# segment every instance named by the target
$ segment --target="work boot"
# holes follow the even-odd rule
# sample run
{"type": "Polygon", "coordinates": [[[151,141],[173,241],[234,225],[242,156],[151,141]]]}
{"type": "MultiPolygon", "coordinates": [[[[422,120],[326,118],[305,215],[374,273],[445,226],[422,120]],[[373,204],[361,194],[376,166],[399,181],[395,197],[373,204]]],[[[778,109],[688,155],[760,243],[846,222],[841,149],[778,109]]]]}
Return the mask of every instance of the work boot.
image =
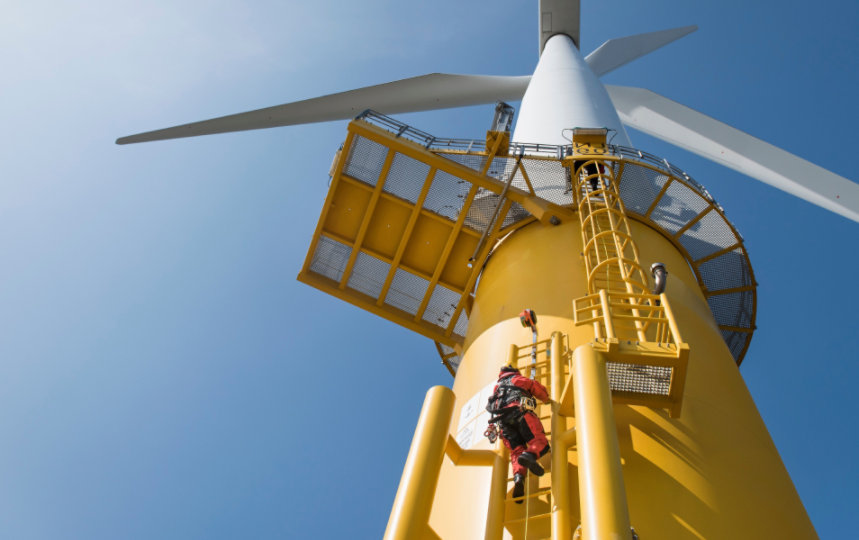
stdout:
{"type": "Polygon", "coordinates": [[[513,498],[520,498],[520,499],[515,501],[516,504],[522,504],[523,502],[521,498],[524,494],[525,489],[524,482],[525,477],[521,474],[514,474],[514,486],[512,494],[513,498]]]}
{"type": "Polygon", "coordinates": [[[544,470],[542,466],[537,462],[537,458],[535,454],[530,452],[523,452],[517,459],[518,463],[528,468],[531,472],[537,476],[543,476],[544,470]]]}

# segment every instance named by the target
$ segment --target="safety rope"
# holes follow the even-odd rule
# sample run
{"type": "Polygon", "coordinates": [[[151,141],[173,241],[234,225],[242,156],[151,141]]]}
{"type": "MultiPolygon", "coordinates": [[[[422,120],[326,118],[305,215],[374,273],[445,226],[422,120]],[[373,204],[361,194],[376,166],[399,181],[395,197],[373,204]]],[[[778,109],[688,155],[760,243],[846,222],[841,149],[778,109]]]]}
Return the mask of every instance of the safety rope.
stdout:
{"type": "Polygon", "coordinates": [[[527,540],[528,536],[528,524],[530,520],[529,512],[530,500],[530,475],[526,474],[524,481],[526,482],[525,499],[525,527],[523,539],[527,540]]]}

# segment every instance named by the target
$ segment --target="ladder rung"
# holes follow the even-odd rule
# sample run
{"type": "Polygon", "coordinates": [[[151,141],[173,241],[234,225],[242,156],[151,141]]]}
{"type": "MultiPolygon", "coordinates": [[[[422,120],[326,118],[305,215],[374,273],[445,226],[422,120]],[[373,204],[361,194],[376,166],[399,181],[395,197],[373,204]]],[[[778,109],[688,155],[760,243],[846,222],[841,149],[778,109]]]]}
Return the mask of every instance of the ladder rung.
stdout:
{"type": "Polygon", "coordinates": [[[547,512],[549,513],[545,513],[532,516],[529,516],[525,518],[521,518],[513,520],[507,520],[503,523],[506,525],[511,525],[519,523],[522,523],[526,521],[530,521],[551,516],[551,512],[547,512]]]}
{"type": "Polygon", "coordinates": [[[545,494],[551,495],[551,488],[546,488],[535,491],[536,492],[525,495],[521,497],[511,497],[511,500],[523,500],[530,498],[535,498],[545,494]]]}

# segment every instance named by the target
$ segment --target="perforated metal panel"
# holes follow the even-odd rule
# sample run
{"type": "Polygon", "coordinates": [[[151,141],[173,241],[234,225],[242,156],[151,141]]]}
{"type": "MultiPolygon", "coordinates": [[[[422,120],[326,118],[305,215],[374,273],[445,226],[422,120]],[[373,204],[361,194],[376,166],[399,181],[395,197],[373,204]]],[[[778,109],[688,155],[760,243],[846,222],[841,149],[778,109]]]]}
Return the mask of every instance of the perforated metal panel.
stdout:
{"type": "MultiPolygon", "coordinates": [[[[390,172],[383,188],[385,191],[414,204],[417,200],[430,169],[429,165],[426,164],[399,153],[395,153],[390,172]]],[[[371,183],[375,184],[375,180],[371,183]]]]}
{"type": "Polygon", "coordinates": [[[395,273],[391,286],[384,300],[385,304],[392,306],[412,315],[416,314],[429,286],[429,281],[421,277],[400,268],[398,268],[395,273]]]}
{"type": "Polygon", "coordinates": [[[339,281],[342,277],[352,249],[347,245],[327,237],[323,236],[319,240],[316,251],[314,251],[310,269],[314,272],[336,281],[339,281]]]}
{"type": "Polygon", "coordinates": [[[344,174],[356,179],[372,184],[376,184],[389,149],[376,142],[363,138],[356,138],[354,143],[349,150],[346,164],[344,168],[344,174]]]}
{"type": "Polygon", "coordinates": [[[635,364],[612,362],[606,362],[610,387],[614,392],[632,392],[638,394],[645,394],[663,396],[669,396],[672,371],[672,367],[656,366],[650,366],[635,364]]]}

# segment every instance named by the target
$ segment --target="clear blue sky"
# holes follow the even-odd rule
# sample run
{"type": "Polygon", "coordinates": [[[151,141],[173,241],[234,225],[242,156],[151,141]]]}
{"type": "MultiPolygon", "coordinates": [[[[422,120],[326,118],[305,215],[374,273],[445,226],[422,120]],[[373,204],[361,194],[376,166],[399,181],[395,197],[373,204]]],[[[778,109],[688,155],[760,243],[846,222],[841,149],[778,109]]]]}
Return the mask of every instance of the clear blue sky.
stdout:
{"type": "MultiPolygon", "coordinates": [[[[77,2],[6,0],[0,20],[0,501],[0,539],[379,538],[384,529],[424,393],[431,385],[451,383],[430,341],[295,282],[327,189],[327,168],[346,131],[343,122],[121,147],[112,144],[118,136],[431,72],[529,74],[537,62],[537,1],[335,2],[100,0],[77,2]]],[[[676,163],[708,188],[744,236],[759,284],[758,329],[741,370],[821,538],[854,535],[857,498],[857,285],[859,225],[633,131],[633,144],[676,163]]],[[[582,39],[585,53],[609,38],[697,23],[701,30],[606,77],[608,83],[648,87],[857,181],[859,4],[852,1],[602,2],[583,0],[582,39]]],[[[437,136],[481,137],[491,118],[492,106],[400,117],[437,136]]]]}

